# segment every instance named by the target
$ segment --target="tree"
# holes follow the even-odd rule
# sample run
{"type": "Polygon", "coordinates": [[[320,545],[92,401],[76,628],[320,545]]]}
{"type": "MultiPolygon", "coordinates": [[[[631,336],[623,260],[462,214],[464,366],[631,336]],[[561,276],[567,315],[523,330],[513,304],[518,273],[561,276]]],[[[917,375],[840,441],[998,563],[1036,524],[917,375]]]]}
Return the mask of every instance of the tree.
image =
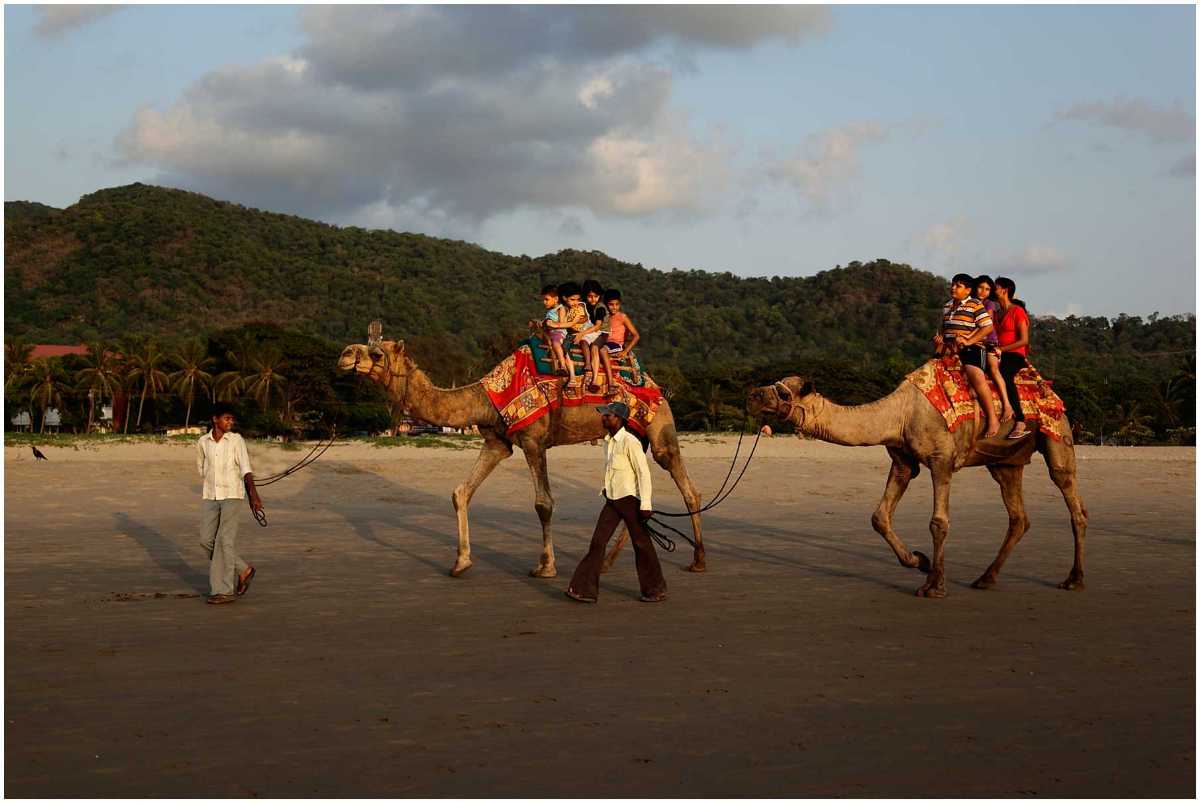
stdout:
{"type": "Polygon", "coordinates": [[[87,392],[89,404],[87,431],[91,432],[93,427],[95,400],[98,395],[102,403],[105,397],[115,398],[116,393],[122,386],[122,370],[118,356],[110,351],[102,344],[93,343],[88,345],[88,354],[82,358],[86,366],[78,371],[76,386],[79,390],[87,392]]]}
{"type": "Polygon", "coordinates": [[[140,397],[136,427],[140,430],[145,400],[149,398],[153,399],[167,387],[168,375],[162,368],[167,362],[168,356],[153,339],[147,339],[129,355],[130,371],[127,378],[131,386],[140,388],[140,397]]]}
{"type": "Polygon", "coordinates": [[[280,372],[286,369],[287,363],[279,349],[273,346],[263,346],[251,353],[248,360],[250,369],[245,391],[265,410],[269,410],[273,399],[277,397],[281,402],[285,400],[283,389],[286,379],[280,372]]]}
{"type": "Polygon", "coordinates": [[[41,421],[39,432],[44,433],[46,414],[49,409],[62,407],[63,394],[66,389],[65,377],[59,360],[50,358],[40,358],[32,361],[29,375],[31,386],[31,398],[34,404],[41,409],[41,421]]]}
{"type": "Polygon", "coordinates": [[[218,374],[211,387],[214,401],[232,402],[245,393],[249,376],[252,372],[250,364],[250,355],[254,348],[254,340],[246,334],[234,337],[234,345],[225,351],[225,360],[234,367],[218,374]]]}
{"type": "Polygon", "coordinates": [[[26,343],[20,338],[8,338],[5,342],[5,389],[7,390],[20,384],[31,368],[30,356],[33,350],[33,345],[26,343]]]}
{"type": "Polygon", "coordinates": [[[173,390],[186,402],[185,427],[190,426],[190,415],[197,386],[205,390],[211,385],[213,377],[206,369],[212,366],[216,360],[208,356],[205,346],[198,340],[189,340],[171,356],[180,369],[169,375],[173,390]]]}

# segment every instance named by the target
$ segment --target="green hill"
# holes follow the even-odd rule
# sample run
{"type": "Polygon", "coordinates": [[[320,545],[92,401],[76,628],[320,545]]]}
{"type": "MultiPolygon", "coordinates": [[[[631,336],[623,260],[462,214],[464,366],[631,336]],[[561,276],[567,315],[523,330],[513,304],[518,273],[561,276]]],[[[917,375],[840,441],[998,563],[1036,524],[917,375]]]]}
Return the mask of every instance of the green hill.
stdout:
{"type": "MultiPolygon", "coordinates": [[[[32,342],[93,342],[144,334],[169,341],[205,336],[251,323],[274,325],[333,344],[363,341],[368,321],[382,318],[387,336],[405,338],[439,381],[462,383],[478,377],[524,335],[525,321],[540,316],[539,288],[545,283],[592,277],[623,292],[626,309],[643,334],[639,350],[650,371],[673,391],[683,418],[700,427],[728,420],[746,381],[802,368],[840,401],[864,401],[892,388],[902,375],[925,358],[946,291],[946,279],[884,259],[838,267],[810,277],[741,278],[728,273],[654,270],[616,260],[598,252],[565,251],[536,258],[497,254],[466,242],[332,225],[248,208],[183,191],[138,184],[93,192],[63,211],[29,201],[5,203],[5,333],[32,342]]],[[[1122,316],[1036,323],[1036,353],[1065,365],[1059,389],[1070,402],[1087,388],[1099,409],[1132,397],[1093,390],[1128,358],[1137,362],[1140,351],[1168,354],[1164,359],[1141,360],[1122,388],[1137,388],[1145,410],[1153,405],[1153,388],[1186,368],[1170,354],[1194,350],[1194,317],[1149,320],[1122,316]]],[[[1189,408],[1173,422],[1194,419],[1189,408]]]]}

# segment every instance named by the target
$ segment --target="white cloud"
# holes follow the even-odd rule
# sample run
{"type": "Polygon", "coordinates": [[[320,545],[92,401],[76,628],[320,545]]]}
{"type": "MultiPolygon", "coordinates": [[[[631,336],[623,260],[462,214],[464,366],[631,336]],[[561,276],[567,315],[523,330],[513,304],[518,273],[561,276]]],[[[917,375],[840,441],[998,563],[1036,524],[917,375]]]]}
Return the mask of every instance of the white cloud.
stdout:
{"type": "Polygon", "coordinates": [[[1001,257],[987,266],[987,270],[993,277],[1001,275],[1010,275],[1014,278],[1039,276],[1067,271],[1073,267],[1068,257],[1055,247],[1040,245],[1030,245],[1022,250],[1001,257]]]}
{"type": "Polygon", "coordinates": [[[1144,136],[1156,143],[1169,143],[1191,141],[1195,139],[1195,119],[1179,102],[1170,107],[1163,107],[1142,99],[1120,99],[1108,102],[1086,102],[1076,103],[1056,113],[1055,119],[1081,122],[1120,129],[1144,136]]]}
{"type": "Polygon", "coordinates": [[[889,131],[882,123],[870,121],[860,121],[821,131],[809,136],[792,156],[769,162],[766,168],[767,176],[792,187],[809,202],[812,209],[820,211],[827,209],[837,188],[860,174],[860,150],[863,145],[881,143],[889,137],[889,131]]]}
{"type": "Polygon", "coordinates": [[[829,21],[824,8],[772,6],[747,11],[718,6],[635,7],[631,6],[307,6],[300,13],[307,42],[294,53],[252,65],[220,68],[197,81],[168,109],[141,109],[117,141],[125,160],[160,168],[164,182],[267,207],[344,221],[350,215],[436,226],[474,226],[497,214],[522,209],[584,208],[599,216],[639,216],[704,208],[726,182],[733,150],[716,134],[697,133],[684,113],[672,106],[673,75],[642,52],[651,46],[747,48],[768,40],[794,41],[823,32],[829,21]]]}
{"type": "Polygon", "coordinates": [[[953,267],[957,265],[964,239],[970,236],[972,229],[971,222],[962,216],[949,220],[935,223],[909,240],[904,250],[917,254],[921,259],[938,267],[953,267]]]}
{"type": "Polygon", "coordinates": [[[62,36],[70,30],[84,26],[123,8],[123,5],[35,5],[33,11],[39,19],[34,28],[35,33],[45,38],[54,38],[62,36]]]}

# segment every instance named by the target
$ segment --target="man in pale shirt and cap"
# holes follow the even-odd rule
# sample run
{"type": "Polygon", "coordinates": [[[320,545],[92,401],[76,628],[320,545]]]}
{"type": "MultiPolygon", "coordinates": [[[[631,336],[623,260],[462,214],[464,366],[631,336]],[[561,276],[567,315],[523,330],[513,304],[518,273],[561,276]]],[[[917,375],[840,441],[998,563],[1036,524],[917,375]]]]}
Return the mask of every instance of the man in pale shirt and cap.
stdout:
{"type": "Polygon", "coordinates": [[[210,604],[231,603],[244,594],[256,570],[237,554],[236,543],[239,516],[248,489],[253,511],[261,511],[263,507],[254,484],[251,466],[244,439],[238,434],[231,431],[236,422],[231,406],[220,404],[213,409],[211,430],[197,440],[197,468],[203,481],[202,500],[201,543],[210,558],[209,580],[211,593],[206,601],[210,604]]]}
{"type": "Polygon", "coordinates": [[[618,525],[624,521],[630,533],[643,603],[666,600],[666,584],[654,546],[642,523],[652,515],[652,490],[649,466],[642,442],[625,427],[630,411],[625,403],[615,402],[595,408],[602,414],[602,424],[609,434],[605,438],[605,480],[601,495],[605,497],[605,504],[598,519],[588,552],[578,566],[565,593],[570,598],[580,602],[596,603],[598,596],[599,576],[606,545],[618,525]]]}

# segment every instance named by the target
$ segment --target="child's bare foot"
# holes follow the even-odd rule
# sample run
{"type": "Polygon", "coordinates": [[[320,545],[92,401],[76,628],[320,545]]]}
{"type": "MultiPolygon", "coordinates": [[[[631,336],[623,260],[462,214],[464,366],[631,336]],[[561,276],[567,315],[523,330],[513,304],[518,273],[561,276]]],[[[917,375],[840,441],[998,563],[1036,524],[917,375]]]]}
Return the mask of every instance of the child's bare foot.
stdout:
{"type": "Polygon", "coordinates": [[[1002,413],[1000,419],[1001,423],[1007,422],[1013,418],[1014,414],[1013,409],[1009,406],[1003,406],[1002,413]]]}
{"type": "Polygon", "coordinates": [[[988,418],[988,426],[985,432],[984,438],[993,438],[998,434],[999,426],[999,422],[994,418],[988,418]]]}

